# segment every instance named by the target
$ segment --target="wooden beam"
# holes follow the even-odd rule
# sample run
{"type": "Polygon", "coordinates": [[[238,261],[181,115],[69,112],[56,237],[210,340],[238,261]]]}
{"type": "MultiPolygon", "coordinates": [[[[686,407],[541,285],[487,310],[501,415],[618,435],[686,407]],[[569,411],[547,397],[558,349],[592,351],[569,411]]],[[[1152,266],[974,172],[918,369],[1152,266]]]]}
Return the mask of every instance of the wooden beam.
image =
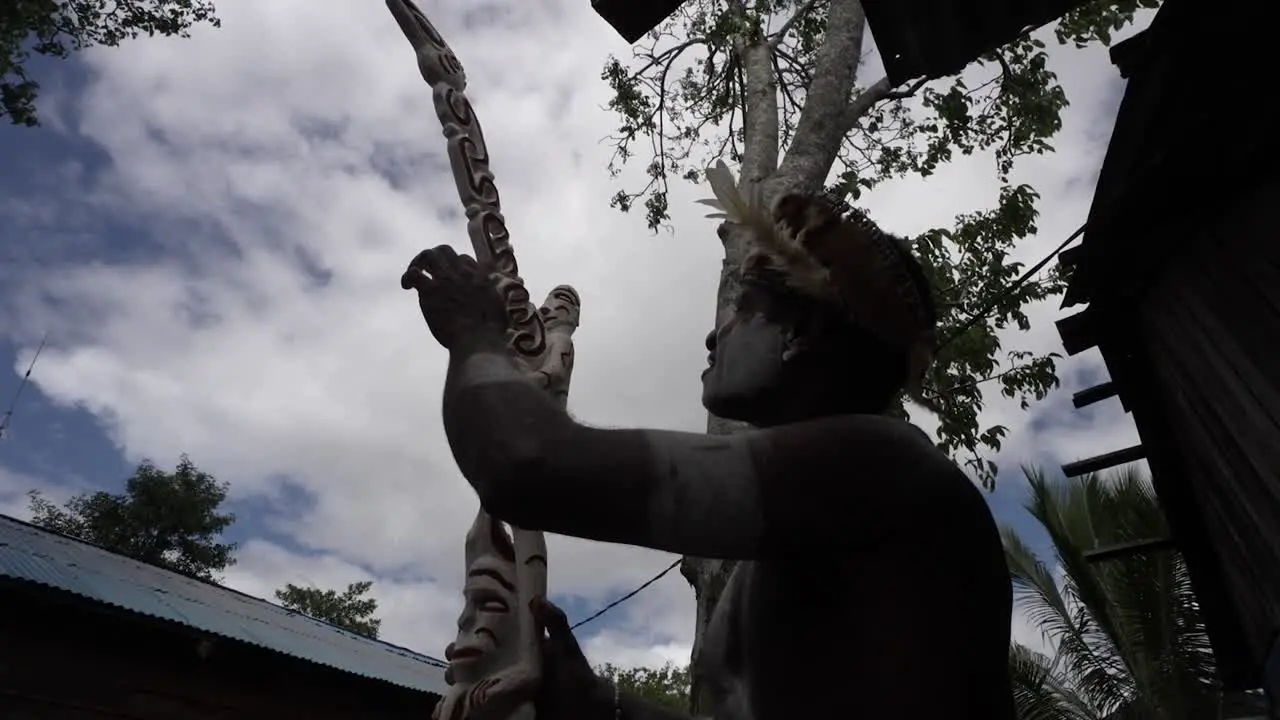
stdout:
{"type": "Polygon", "coordinates": [[[1131,37],[1112,46],[1109,52],[1111,61],[1118,68],[1121,79],[1128,79],[1150,55],[1151,34],[1145,30],[1131,37]]]}
{"type": "Polygon", "coordinates": [[[1262,668],[1263,674],[1263,688],[1267,697],[1275,707],[1280,701],[1280,633],[1277,633],[1272,643],[1270,650],[1262,668]]]}
{"type": "Polygon", "coordinates": [[[1172,548],[1173,544],[1171,538],[1154,538],[1117,544],[1084,552],[1084,558],[1091,563],[1114,559],[1149,549],[1161,549],[1172,548]]]}
{"type": "Polygon", "coordinates": [[[1085,389],[1077,392],[1073,394],[1072,399],[1073,404],[1076,409],[1080,409],[1095,403],[1118,395],[1118,389],[1113,382],[1108,381],[1085,389]]]}
{"type": "Polygon", "coordinates": [[[1082,311],[1073,315],[1063,318],[1055,322],[1067,354],[1072,356],[1096,346],[1097,342],[1097,326],[1095,314],[1089,307],[1082,311]]]}
{"type": "Polygon", "coordinates": [[[1120,465],[1146,458],[1146,449],[1140,444],[1083,460],[1063,465],[1062,470],[1067,477],[1075,477],[1111,468],[1120,465]]]}
{"type": "Polygon", "coordinates": [[[592,0],[592,8],[629,43],[634,43],[669,17],[677,10],[685,0],[592,0]]]}
{"type": "Polygon", "coordinates": [[[1065,270],[1072,271],[1078,266],[1083,256],[1083,244],[1074,246],[1062,251],[1058,256],[1058,265],[1065,270]]]}

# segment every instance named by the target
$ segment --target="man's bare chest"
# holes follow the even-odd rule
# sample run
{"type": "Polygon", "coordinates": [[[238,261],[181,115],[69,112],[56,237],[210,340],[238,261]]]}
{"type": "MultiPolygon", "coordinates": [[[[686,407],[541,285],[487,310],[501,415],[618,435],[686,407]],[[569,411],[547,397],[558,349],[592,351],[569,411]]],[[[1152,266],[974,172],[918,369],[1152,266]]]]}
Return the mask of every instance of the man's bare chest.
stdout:
{"type": "Polygon", "coordinates": [[[963,647],[973,663],[991,665],[993,673],[1003,667],[1009,622],[1007,573],[982,571],[984,565],[1003,564],[1002,556],[979,562],[971,553],[911,561],[911,551],[903,548],[870,557],[805,557],[792,563],[743,562],[735,569],[708,626],[699,659],[722,694],[720,720],[772,720],[796,716],[798,700],[813,711],[826,707],[829,717],[845,717],[851,707],[874,708],[891,699],[901,708],[903,694],[915,694],[920,677],[928,676],[948,647],[963,647]],[[939,604],[938,587],[966,588],[962,597],[939,604]]]}
{"type": "Polygon", "coordinates": [[[848,579],[839,567],[828,567],[825,571],[797,566],[780,567],[766,563],[742,562],[736,567],[708,625],[698,660],[720,695],[718,720],[769,720],[794,716],[797,678],[805,678],[805,704],[814,711],[828,704],[837,711],[839,692],[825,699],[823,687],[848,684],[823,680],[846,671],[860,620],[848,599],[848,579]]]}

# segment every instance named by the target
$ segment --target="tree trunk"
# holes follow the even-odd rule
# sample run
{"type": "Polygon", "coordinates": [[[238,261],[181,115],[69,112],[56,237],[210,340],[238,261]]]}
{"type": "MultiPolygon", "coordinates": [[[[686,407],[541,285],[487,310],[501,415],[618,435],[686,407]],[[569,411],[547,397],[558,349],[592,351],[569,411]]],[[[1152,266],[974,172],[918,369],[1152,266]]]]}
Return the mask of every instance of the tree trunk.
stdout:
{"type": "MultiPolygon", "coordinates": [[[[718,707],[719,696],[709,684],[699,666],[699,661],[704,632],[736,563],[730,561],[689,557],[685,556],[681,565],[681,573],[694,588],[696,607],[695,631],[690,670],[690,710],[695,717],[713,717],[718,707]]],[[[736,297],[740,281],[739,269],[745,242],[739,233],[727,232],[724,238],[726,255],[721,274],[716,313],[717,324],[726,318],[736,297]]],[[[707,427],[710,434],[730,434],[751,428],[748,424],[709,415],[707,427]]]]}
{"type": "MultiPolygon", "coordinates": [[[[783,191],[820,191],[837,157],[843,141],[856,119],[889,89],[877,87],[878,97],[852,98],[866,23],[860,0],[832,0],[828,9],[828,28],[814,64],[810,86],[789,151],[779,168],[779,127],[778,88],[772,60],[774,48],[768,37],[738,44],[736,51],[743,65],[747,105],[744,109],[744,148],[739,184],[761,183],[766,204],[783,191]]],[[[685,557],[680,572],[695,589],[696,619],[690,676],[690,705],[695,717],[713,717],[718,709],[719,698],[699,667],[704,632],[736,563],[732,561],[685,557]]],[[[747,247],[747,237],[740,231],[726,227],[721,237],[726,252],[717,297],[717,324],[726,318],[739,291],[741,262],[747,247]]],[[[751,426],[710,415],[707,427],[710,434],[729,434],[747,429],[751,426]]],[[[728,12],[743,12],[743,3],[730,1],[728,12]]]]}

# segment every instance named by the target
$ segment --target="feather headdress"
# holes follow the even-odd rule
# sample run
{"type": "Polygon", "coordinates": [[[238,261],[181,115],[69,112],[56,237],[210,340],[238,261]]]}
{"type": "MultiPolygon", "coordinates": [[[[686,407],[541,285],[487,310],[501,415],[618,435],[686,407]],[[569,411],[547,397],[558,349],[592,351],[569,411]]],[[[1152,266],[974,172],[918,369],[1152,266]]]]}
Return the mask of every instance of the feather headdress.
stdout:
{"type": "Polygon", "coordinates": [[[750,182],[743,193],[729,167],[722,160],[705,171],[714,198],[697,201],[716,210],[707,216],[748,228],[752,244],[744,259],[743,272],[769,268],[779,275],[788,287],[800,294],[839,307],[852,322],[907,352],[907,392],[912,400],[936,412],[939,406],[923,395],[923,379],[932,361],[936,342],[936,316],[918,265],[911,255],[911,242],[884,232],[862,213],[827,195],[786,194],[777,199],[771,210],[765,209],[759,185],[750,182]]]}

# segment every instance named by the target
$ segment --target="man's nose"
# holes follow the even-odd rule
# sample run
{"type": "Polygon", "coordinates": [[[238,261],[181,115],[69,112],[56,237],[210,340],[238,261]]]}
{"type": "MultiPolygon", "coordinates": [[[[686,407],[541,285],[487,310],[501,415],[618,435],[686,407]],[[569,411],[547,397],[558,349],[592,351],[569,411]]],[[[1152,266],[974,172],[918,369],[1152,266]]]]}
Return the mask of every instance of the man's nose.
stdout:
{"type": "Polygon", "coordinates": [[[708,351],[714,351],[716,346],[718,329],[714,329],[708,333],[705,339],[705,346],[708,351]]]}

